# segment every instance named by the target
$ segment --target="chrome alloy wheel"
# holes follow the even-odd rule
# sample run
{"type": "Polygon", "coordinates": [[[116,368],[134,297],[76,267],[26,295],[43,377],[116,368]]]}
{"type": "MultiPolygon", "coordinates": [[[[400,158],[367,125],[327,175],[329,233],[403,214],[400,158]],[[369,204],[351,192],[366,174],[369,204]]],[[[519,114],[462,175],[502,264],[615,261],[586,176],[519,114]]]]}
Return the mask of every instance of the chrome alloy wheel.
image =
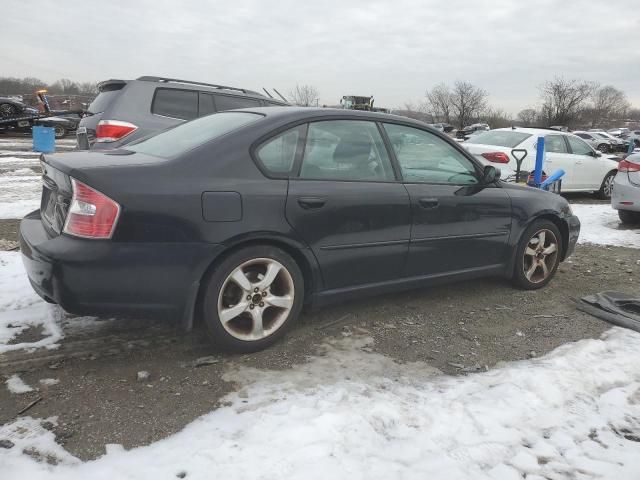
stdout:
{"type": "Polygon", "coordinates": [[[603,189],[604,196],[609,199],[612,195],[614,186],[615,175],[608,175],[606,179],[604,180],[603,189]]]}
{"type": "Polygon", "coordinates": [[[528,281],[532,283],[538,283],[542,282],[548,278],[556,264],[559,249],[557,239],[554,233],[546,228],[535,233],[530,239],[524,252],[523,263],[524,274],[528,281]]]}
{"type": "Polygon", "coordinates": [[[290,313],[294,303],[295,288],[293,279],[290,273],[282,264],[275,260],[267,258],[257,258],[246,261],[232,271],[225,280],[219,294],[217,311],[221,324],[228,333],[239,340],[250,341],[256,341],[267,337],[274,333],[284,324],[290,313]]]}

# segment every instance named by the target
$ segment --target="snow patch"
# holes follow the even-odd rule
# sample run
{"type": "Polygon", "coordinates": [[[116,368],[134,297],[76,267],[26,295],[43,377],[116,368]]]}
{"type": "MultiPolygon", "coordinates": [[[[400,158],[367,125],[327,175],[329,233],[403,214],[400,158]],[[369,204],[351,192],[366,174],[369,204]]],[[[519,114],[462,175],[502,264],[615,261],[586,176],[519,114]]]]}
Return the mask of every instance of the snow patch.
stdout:
{"type": "Polygon", "coordinates": [[[55,385],[59,383],[59,379],[51,378],[45,378],[39,380],[39,383],[44,386],[51,386],[55,385]]]}
{"type": "Polygon", "coordinates": [[[42,184],[41,177],[30,169],[21,166],[0,175],[0,219],[16,218],[22,218],[28,213],[39,208],[42,188],[42,184]]]}
{"type": "Polygon", "coordinates": [[[607,204],[571,204],[574,214],[579,217],[581,224],[581,229],[579,239],[579,243],[586,243],[636,248],[640,248],[640,228],[630,228],[621,225],[619,220],[617,211],[607,204]]]}
{"type": "Polygon", "coordinates": [[[67,453],[39,423],[26,417],[0,428],[0,438],[7,435],[19,447],[0,451],[0,465],[6,478],[53,479],[135,479],[184,477],[193,480],[216,478],[238,479],[257,478],[326,479],[409,478],[484,479],[533,478],[603,478],[634,479],[640,476],[640,363],[636,361],[640,345],[640,333],[614,328],[598,340],[586,340],[566,345],[541,358],[514,363],[490,371],[462,377],[442,376],[423,363],[400,364],[370,350],[370,339],[349,337],[332,343],[307,363],[286,371],[269,371],[236,367],[226,373],[225,378],[238,383],[241,390],[224,398],[227,405],[194,421],[177,434],[154,444],[126,451],[111,446],[98,460],[82,463],[67,453]],[[23,449],[42,453],[37,458],[54,457],[56,466],[20,453],[23,449]]]}
{"type": "Polygon", "coordinates": [[[16,374],[14,374],[5,382],[9,391],[15,394],[21,394],[31,392],[33,391],[33,388],[28,385],[16,374]]]}
{"type": "Polygon", "coordinates": [[[40,347],[55,348],[57,343],[63,336],[59,323],[62,315],[58,307],[47,304],[33,291],[21,261],[21,254],[17,252],[0,252],[0,354],[8,351],[40,347]],[[39,336],[32,341],[15,342],[16,337],[24,333],[31,328],[39,330],[39,336]]]}

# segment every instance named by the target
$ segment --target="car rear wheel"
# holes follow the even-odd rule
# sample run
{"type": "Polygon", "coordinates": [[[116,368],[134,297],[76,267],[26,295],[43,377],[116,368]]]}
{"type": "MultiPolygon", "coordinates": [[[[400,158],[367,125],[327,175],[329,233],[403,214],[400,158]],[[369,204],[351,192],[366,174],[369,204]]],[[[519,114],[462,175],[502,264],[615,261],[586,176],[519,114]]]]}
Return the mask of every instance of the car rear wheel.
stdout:
{"type": "Polygon", "coordinates": [[[619,218],[622,224],[629,225],[633,225],[640,224],[640,212],[634,212],[626,210],[618,210],[619,218]]]}
{"type": "Polygon", "coordinates": [[[0,117],[2,117],[6,118],[14,116],[18,114],[18,109],[16,106],[9,103],[4,103],[0,104],[0,117]]]}
{"type": "Polygon", "coordinates": [[[297,264],[286,252],[272,246],[252,246],[236,251],[226,258],[215,268],[206,285],[203,307],[204,320],[208,333],[215,344],[225,350],[237,352],[252,352],[266,348],[282,337],[297,318],[302,307],[304,292],[304,281],[303,276],[297,264]]]}
{"type": "Polygon", "coordinates": [[[562,243],[561,235],[555,224],[547,220],[536,220],[524,233],[517,249],[516,263],[513,278],[516,285],[524,289],[530,290],[542,288],[552,279],[555,274],[561,258],[562,243]]]}
{"type": "Polygon", "coordinates": [[[611,199],[613,191],[614,185],[614,181],[617,171],[612,171],[607,174],[603,180],[600,190],[595,195],[600,199],[607,200],[611,199]]]}
{"type": "Polygon", "coordinates": [[[611,150],[610,149],[609,145],[605,144],[600,144],[599,146],[598,144],[597,150],[598,150],[603,153],[607,153],[611,150]]]}

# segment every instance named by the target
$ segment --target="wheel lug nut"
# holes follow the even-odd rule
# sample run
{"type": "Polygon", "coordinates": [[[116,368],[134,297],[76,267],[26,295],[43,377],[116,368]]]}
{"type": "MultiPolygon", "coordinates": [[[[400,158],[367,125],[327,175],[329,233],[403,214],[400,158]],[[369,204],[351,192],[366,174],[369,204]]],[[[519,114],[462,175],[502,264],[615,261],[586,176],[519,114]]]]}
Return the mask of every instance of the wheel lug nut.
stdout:
{"type": "Polygon", "coordinates": [[[252,296],[251,298],[251,295],[247,295],[246,299],[249,300],[251,300],[252,296]]]}
{"type": "Polygon", "coordinates": [[[254,287],[254,291],[256,294],[259,290],[260,289],[256,287],[255,289],[254,287]]]}
{"type": "Polygon", "coordinates": [[[260,302],[259,305],[260,307],[264,307],[264,302],[260,302]]]}
{"type": "Polygon", "coordinates": [[[251,304],[249,308],[252,309],[254,309],[255,305],[253,304],[251,304]]]}
{"type": "Polygon", "coordinates": [[[262,294],[263,297],[266,297],[267,293],[266,291],[263,291],[262,294]]]}

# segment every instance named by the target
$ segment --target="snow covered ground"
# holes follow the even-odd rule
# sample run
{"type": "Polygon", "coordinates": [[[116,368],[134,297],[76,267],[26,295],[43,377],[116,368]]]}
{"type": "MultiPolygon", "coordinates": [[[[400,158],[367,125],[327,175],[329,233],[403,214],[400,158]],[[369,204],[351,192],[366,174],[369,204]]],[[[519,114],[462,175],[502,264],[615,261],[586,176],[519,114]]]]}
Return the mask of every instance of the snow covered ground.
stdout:
{"type": "Polygon", "coordinates": [[[12,441],[15,447],[0,450],[0,468],[4,478],[55,479],[233,479],[261,478],[314,479],[432,478],[443,479],[567,479],[614,478],[618,480],[640,478],[640,397],[640,333],[614,328],[600,340],[586,340],[564,346],[546,356],[463,377],[442,376],[423,363],[400,364],[369,350],[371,339],[350,336],[326,346],[326,350],[305,364],[283,372],[231,367],[225,378],[239,383],[240,390],[226,397],[229,404],[194,421],[179,433],[148,446],[126,451],[117,445],[110,445],[105,456],[83,464],[54,442],[54,436],[37,420],[26,416],[0,428],[0,438],[12,441]]]}
{"type": "Polygon", "coordinates": [[[573,213],[578,216],[581,222],[581,228],[579,242],[584,243],[640,248],[640,228],[633,228],[625,227],[620,224],[617,211],[611,208],[610,204],[572,204],[573,213]]]}
{"type": "Polygon", "coordinates": [[[60,324],[60,313],[57,308],[46,303],[34,292],[30,285],[22,264],[20,252],[0,252],[0,354],[12,350],[43,347],[54,348],[56,344],[62,337],[62,330],[60,324]],[[41,338],[32,342],[16,342],[16,338],[29,328],[40,328],[41,338]]]}
{"type": "Polygon", "coordinates": [[[21,218],[28,213],[39,208],[42,185],[41,176],[29,168],[35,162],[36,166],[39,161],[31,159],[25,159],[14,157],[8,157],[6,158],[0,158],[0,167],[4,172],[0,177],[0,219],[11,218],[21,218]]]}

